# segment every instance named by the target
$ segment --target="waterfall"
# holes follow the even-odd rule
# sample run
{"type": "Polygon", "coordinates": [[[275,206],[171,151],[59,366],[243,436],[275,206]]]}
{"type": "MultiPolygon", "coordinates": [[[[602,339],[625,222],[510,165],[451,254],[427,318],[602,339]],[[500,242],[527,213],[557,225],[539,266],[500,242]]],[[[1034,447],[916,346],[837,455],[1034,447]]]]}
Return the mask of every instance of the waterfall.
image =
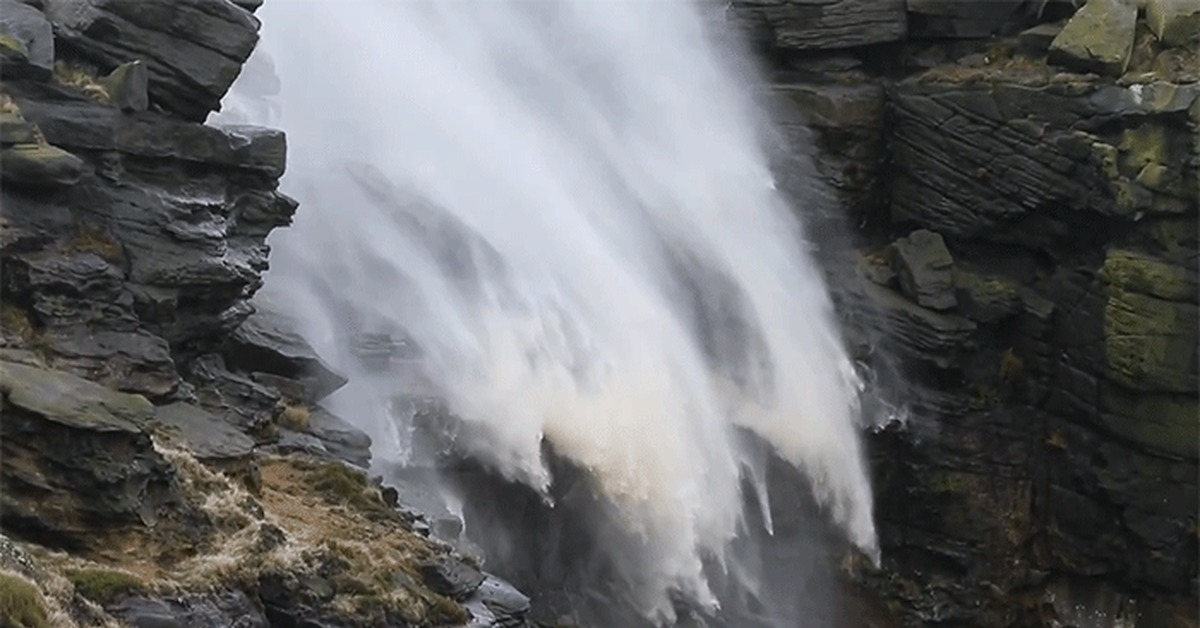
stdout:
{"type": "Polygon", "coordinates": [[[637,608],[648,618],[672,622],[677,595],[709,608],[718,604],[704,565],[723,562],[746,524],[746,498],[768,501],[757,450],[740,434],[751,433],[804,474],[822,511],[867,555],[878,558],[870,491],[858,439],[860,382],[843,348],[823,278],[807,253],[798,214],[774,187],[765,148],[772,129],[753,98],[757,81],[738,60],[741,51],[714,43],[705,7],[692,0],[520,2],[516,1],[274,0],[261,7],[262,41],[215,121],[245,121],[283,128],[289,137],[289,165],[282,189],[302,203],[294,225],[271,234],[272,264],[263,294],[301,319],[305,338],[352,382],[328,401],[332,408],[373,436],[375,461],[403,464],[413,458],[412,413],[399,411],[392,400],[414,384],[395,367],[367,369],[355,348],[366,338],[406,338],[419,353],[420,376],[463,424],[455,447],[504,477],[546,494],[555,481],[546,460],[546,446],[584,473],[635,549],[610,547],[618,575],[634,585],[637,608]]]}

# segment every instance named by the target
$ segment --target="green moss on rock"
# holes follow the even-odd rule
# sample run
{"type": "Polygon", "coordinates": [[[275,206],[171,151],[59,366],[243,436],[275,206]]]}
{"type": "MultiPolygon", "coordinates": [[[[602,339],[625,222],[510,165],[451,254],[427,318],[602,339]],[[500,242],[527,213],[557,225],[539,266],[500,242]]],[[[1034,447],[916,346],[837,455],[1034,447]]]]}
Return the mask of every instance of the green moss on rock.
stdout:
{"type": "Polygon", "coordinates": [[[1109,286],[1109,298],[1105,308],[1105,352],[1112,379],[1125,386],[1135,390],[1179,392],[1193,392],[1197,390],[1196,374],[1196,345],[1198,317],[1196,305],[1165,300],[1134,292],[1124,286],[1115,284],[1109,286]]]}
{"type": "Polygon", "coordinates": [[[1163,299],[1177,301],[1194,301],[1197,296],[1197,287],[1196,276],[1185,267],[1154,258],[1147,255],[1127,250],[1111,249],[1107,254],[1105,264],[1101,271],[1101,277],[1110,284],[1119,288],[1163,299]]]}
{"type": "Polygon", "coordinates": [[[41,593],[34,584],[19,576],[0,572],[0,626],[7,628],[50,628],[45,603],[41,593]]]}
{"type": "Polygon", "coordinates": [[[117,601],[121,598],[144,589],[144,583],[134,575],[122,571],[94,568],[69,570],[64,574],[74,586],[77,593],[94,602],[104,605],[117,601]]]}

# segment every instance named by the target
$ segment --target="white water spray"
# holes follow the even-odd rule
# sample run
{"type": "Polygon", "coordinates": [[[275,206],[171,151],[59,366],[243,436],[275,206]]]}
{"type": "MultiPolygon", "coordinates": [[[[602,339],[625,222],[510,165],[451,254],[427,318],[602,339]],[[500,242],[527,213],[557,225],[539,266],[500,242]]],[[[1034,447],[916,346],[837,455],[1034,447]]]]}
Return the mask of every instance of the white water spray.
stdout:
{"type": "Polygon", "coordinates": [[[358,373],[348,345],[355,333],[408,331],[423,353],[423,369],[458,416],[475,429],[472,453],[509,476],[542,490],[552,481],[542,460],[542,440],[585,471],[612,503],[623,526],[645,543],[622,560],[649,617],[672,618],[668,591],[680,591],[702,604],[716,604],[703,574],[702,559],[723,557],[743,518],[740,479],[752,463],[734,431],[751,429],[809,477],[817,498],[856,546],[877,557],[869,491],[856,432],[858,381],[844,352],[820,274],[805,254],[792,212],[774,188],[761,138],[762,120],[752,101],[753,82],[736,73],[707,38],[699,5],[685,0],[642,2],[466,2],[274,0],[259,11],[265,25],[259,50],[218,116],[281,127],[289,136],[289,165],[283,188],[302,203],[294,227],[276,232],[266,293],[303,319],[308,340],[352,381],[336,398],[335,410],[373,435],[377,459],[402,459],[409,453],[406,426],[387,409],[400,384],[392,377],[358,373]],[[263,79],[252,66],[271,59],[281,86],[265,108],[263,79]]]}

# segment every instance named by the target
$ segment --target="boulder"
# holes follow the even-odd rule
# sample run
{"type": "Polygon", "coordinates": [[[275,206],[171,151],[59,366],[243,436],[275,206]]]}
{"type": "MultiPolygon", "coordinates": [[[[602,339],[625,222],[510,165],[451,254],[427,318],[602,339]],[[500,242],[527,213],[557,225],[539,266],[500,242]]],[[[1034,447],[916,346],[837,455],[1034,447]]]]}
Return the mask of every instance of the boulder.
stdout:
{"type": "Polygon", "coordinates": [[[334,372],[294,330],[297,324],[283,314],[269,308],[263,301],[256,303],[256,312],[244,321],[232,335],[225,353],[226,364],[233,368],[248,372],[263,372],[303,381],[306,395],[301,401],[316,402],[347,383],[346,378],[334,372]]]}
{"type": "Polygon", "coordinates": [[[905,0],[734,0],[729,4],[731,20],[757,41],[782,50],[818,50],[847,48],[903,40],[906,31],[905,0]]]}
{"type": "Polygon", "coordinates": [[[372,440],[367,434],[340,417],[322,408],[316,408],[311,411],[310,422],[307,432],[319,440],[329,455],[362,468],[366,468],[370,465],[372,440]]]}
{"type": "Polygon", "coordinates": [[[937,310],[953,309],[958,304],[954,292],[954,273],[953,260],[941,236],[934,232],[922,229],[914,232],[907,237],[896,241],[892,246],[893,267],[897,274],[902,292],[920,305],[937,310]]]}
{"type": "Polygon", "coordinates": [[[189,120],[202,121],[209,112],[219,108],[220,100],[240,72],[241,66],[257,43],[260,23],[246,8],[225,0],[180,0],[168,3],[148,3],[141,0],[46,0],[46,12],[59,38],[67,45],[110,69],[132,60],[142,60],[148,68],[150,99],[189,120]]]}
{"type": "Polygon", "coordinates": [[[1078,72],[1117,76],[1124,73],[1129,63],[1133,48],[1138,10],[1134,3],[1123,0],[1089,0],[1067,23],[1050,45],[1049,62],[1078,72]]]}
{"type": "Polygon", "coordinates": [[[97,539],[96,531],[106,528],[126,530],[132,525],[153,524],[160,508],[178,499],[169,464],[156,452],[145,429],[155,410],[144,397],[117,392],[65,372],[6,362],[0,363],[0,392],[3,396],[4,414],[0,426],[0,476],[3,486],[0,495],[5,530],[62,546],[88,546],[97,539]]]}
{"type": "Polygon", "coordinates": [[[529,625],[526,618],[530,611],[530,599],[506,581],[486,573],[485,578],[476,590],[464,601],[464,605],[474,618],[468,628],[499,628],[508,627],[517,628],[529,625]]]}
{"type": "Polygon", "coordinates": [[[85,162],[77,156],[49,144],[39,143],[35,144],[19,144],[0,149],[0,178],[6,183],[14,185],[38,187],[59,187],[72,185],[78,183],[86,167],[85,162]]]}
{"type": "Polygon", "coordinates": [[[124,111],[145,111],[149,108],[148,91],[148,85],[149,75],[145,65],[140,61],[132,61],[123,64],[114,69],[109,75],[101,79],[100,83],[108,94],[112,104],[124,111]]]}
{"type": "Polygon", "coordinates": [[[49,79],[53,71],[55,56],[54,35],[50,24],[40,10],[16,0],[0,0],[0,51],[3,51],[3,70],[6,77],[29,76],[43,80],[49,79]]]}
{"type": "Polygon", "coordinates": [[[463,600],[477,590],[485,580],[485,576],[479,570],[452,556],[443,556],[432,562],[422,565],[420,569],[422,577],[425,583],[431,590],[458,600],[463,600]]]}
{"type": "Polygon", "coordinates": [[[1195,45],[1200,38],[1200,4],[1192,0],[1145,0],[1146,21],[1150,29],[1164,46],[1180,46],[1195,45]]]}

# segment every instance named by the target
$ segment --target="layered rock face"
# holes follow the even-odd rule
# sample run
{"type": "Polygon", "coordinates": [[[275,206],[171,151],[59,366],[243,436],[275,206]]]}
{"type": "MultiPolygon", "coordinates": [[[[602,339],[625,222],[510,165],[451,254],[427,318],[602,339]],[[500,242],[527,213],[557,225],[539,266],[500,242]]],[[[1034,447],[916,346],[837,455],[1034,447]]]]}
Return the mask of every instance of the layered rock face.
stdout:
{"type": "MultiPolygon", "coordinates": [[[[32,582],[34,614],[54,625],[185,625],[189,626],[352,625],[523,625],[527,599],[503,582],[479,572],[428,535],[417,515],[397,508],[396,495],[365,475],[371,439],[318,404],[343,383],[294,332],[286,315],[250,305],[268,261],[267,234],[289,223],[298,204],[276,189],[286,165],[286,137],[275,129],[204,125],[257,42],[256,1],[0,0],[0,172],[3,208],[0,227],[0,576],[32,582]]],[[[0,624],[8,621],[12,599],[0,595],[0,624]]]]}
{"type": "Polygon", "coordinates": [[[929,3],[907,2],[908,35],[871,47],[811,46],[776,39],[767,53],[779,69],[773,90],[791,135],[817,145],[816,171],[835,198],[822,200],[800,185],[790,191],[817,216],[814,231],[858,354],[873,369],[880,394],[908,411],[870,437],[884,569],[853,568],[853,580],[891,603],[901,625],[1195,626],[1197,584],[1197,259],[1197,167],[1200,162],[1200,71],[1186,9],[1173,14],[1179,39],[1154,34],[1172,31],[1153,22],[1163,9],[1092,0],[1081,10],[1051,2],[1036,12],[1015,2],[988,20],[947,10],[932,22],[929,3]],[[831,213],[843,215],[856,250],[848,252],[822,229],[831,213]],[[1106,49],[1087,43],[1103,28],[1106,49]]]}

